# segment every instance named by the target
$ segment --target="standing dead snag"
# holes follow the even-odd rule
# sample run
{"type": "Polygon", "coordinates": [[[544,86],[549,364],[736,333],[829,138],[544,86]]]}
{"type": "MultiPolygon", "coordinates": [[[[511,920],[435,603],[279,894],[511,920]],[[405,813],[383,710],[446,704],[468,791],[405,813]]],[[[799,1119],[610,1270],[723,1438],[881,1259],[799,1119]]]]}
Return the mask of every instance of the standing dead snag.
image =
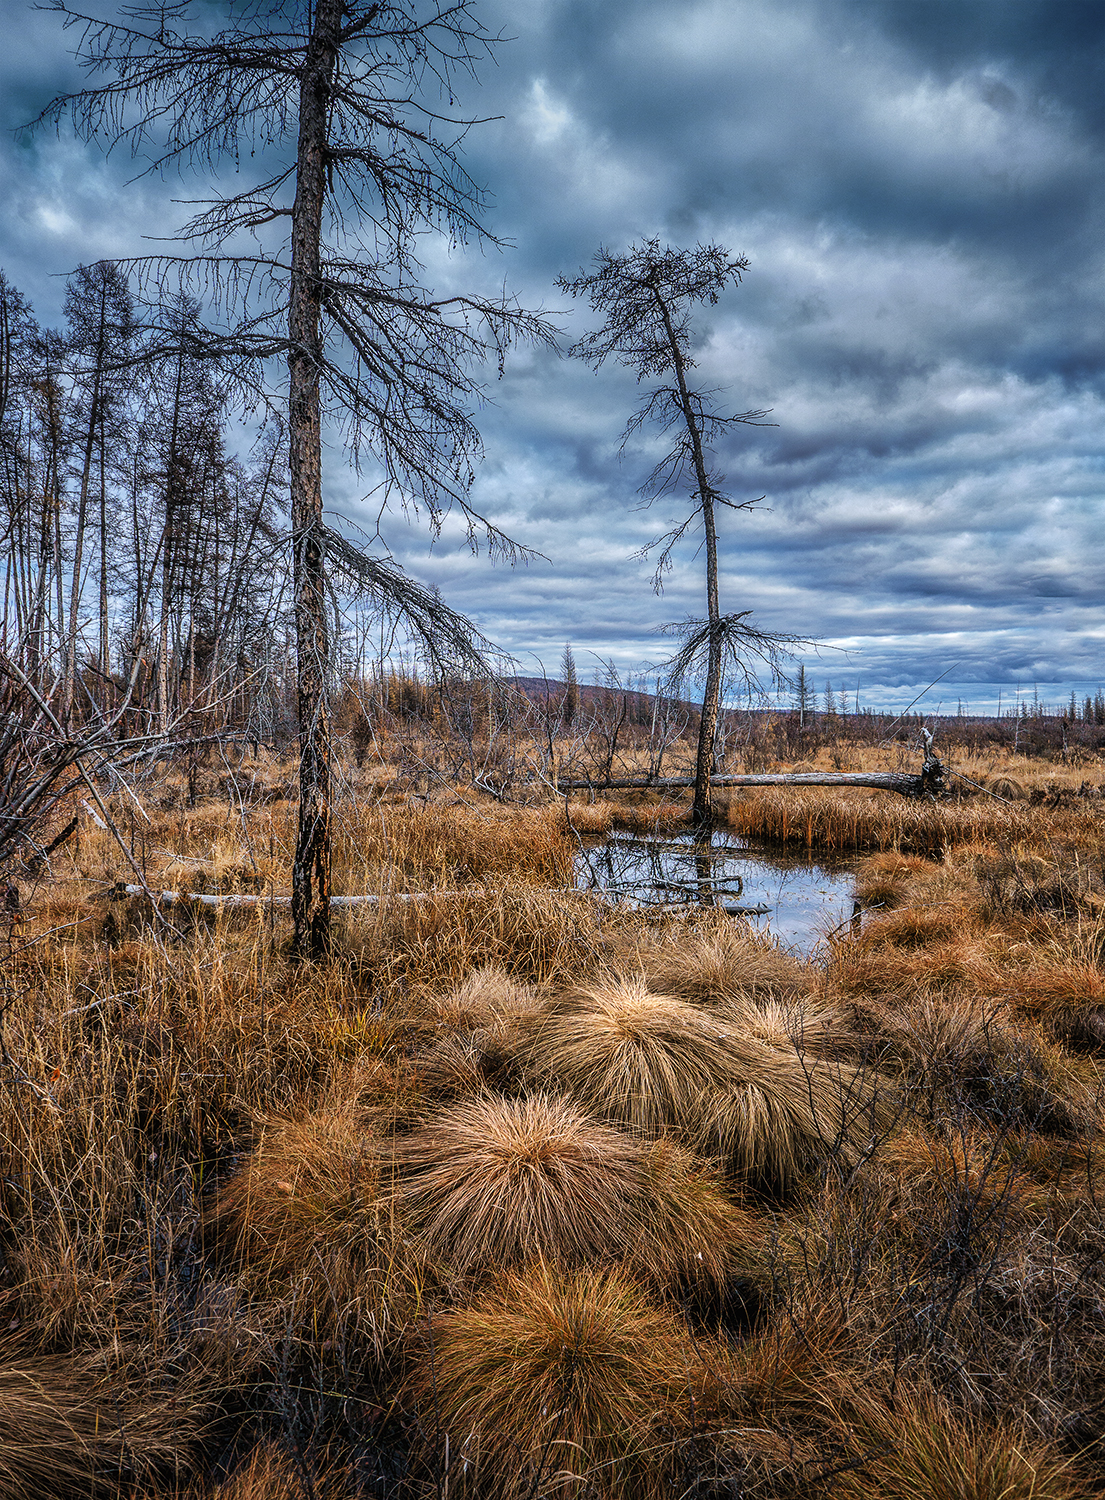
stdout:
{"type": "Polygon", "coordinates": [[[559,287],[575,296],[586,295],[593,310],[606,316],[601,327],[577,342],[570,351],[599,368],[609,356],[636,370],[639,382],[652,375],[671,375],[673,382],[652,389],[626,425],[622,446],[648,422],[676,435],[673,445],[639,490],[647,504],[686,479],[695,504],[685,520],[642,550],[642,554],[659,549],[654,585],[658,592],[674,547],[701,520],[706,567],[707,618],[676,627],[685,640],[668,673],[675,692],[680,679],[705,659],[705,682],[698,744],[693,815],[696,824],[706,823],[711,815],[711,783],[726,654],[730,655],[746,678],[754,677],[745,647],[776,674],[778,653],[795,638],[767,635],[745,624],[749,612],[723,616],[719,604],[716,505],[750,511],[758,500],[737,502],[722,494],[705,456],[708,445],[739,424],[762,425],[766,410],[724,415],[716,409],[711,392],[690,387],[687,372],[692,368],[690,310],[694,304],[715,303],[727,286],[739,284],[749,262],[718,245],[698,246],[693,250],[661,249],[658,239],[649,239],[619,257],[599,248],[592,273],[558,280],[559,287]]]}
{"type": "MultiPolygon", "coordinates": [[[[483,195],[460,165],[460,143],[470,123],[450,115],[454,81],[492,53],[492,39],[475,19],[473,0],[424,7],[416,0],[293,0],[227,9],[230,25],[214,35],[205,8],[191,28],[188,2],[126,9],[117,21],[89,18],[55,0],[66,26],[78,28],[80,64],[107,81],[52,102],[40,120],[72,116],[81,136],[126,143],[155,170],[190,164],[212,174],[228,158],[237,169],[257,157],[259,181],[226,198],[212,193],[178,236],[193,247],[183,256],[151,257],[137,263],[147,292],[164,303],[182,280],[207,295],[223,323],[188,335],[188,351],[219,361],[248,392],[271,400],[271,364],[286,361],[301,760],[300,818],[294,869],[295,953],[320,958],[329,949],[330,752],[327,692],[330,664],[320,440],[327,419],[343,428],[355,463],[367,459],[381,505],[393,497],[423,508],[435,533],[453,505],[462,510],[473,545],[480,537],[512,560],[525,553],[471,508],[468,497],[482,449],[470,410],[482,387],[477,367],[519,338],[551,344],[555,330],[507,297],[433,296],[415,252],[420,234],[441,233],[453,244],[492,239],[482,227],[483,195]]],[[[394,568],[364,557],[356,570],[373,603],[400,614],[408,591],[394,568]]],[[[183,336],[169,324],[160,330],[165,352],[177,348],[183,336]]],[[[435,649],[412,625],[430,655],[435,649]]]]}

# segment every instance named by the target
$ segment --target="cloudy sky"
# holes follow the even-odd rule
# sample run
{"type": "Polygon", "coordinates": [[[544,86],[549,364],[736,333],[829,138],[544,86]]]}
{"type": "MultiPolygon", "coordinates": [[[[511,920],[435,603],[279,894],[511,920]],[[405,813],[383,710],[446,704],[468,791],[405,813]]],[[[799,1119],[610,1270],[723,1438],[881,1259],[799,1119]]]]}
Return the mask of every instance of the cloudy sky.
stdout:
{"type": "MultiPolygon", "coordinates": [[[[722,609],[752,609],[757,624],[822,640],[804,659],[820,687],[827,677],[869,706],[899,707],[944,672],[924,704],[984,709],[1021,691],[1055,701],[1105,683],[1105,275],[1105,7],[1100,0],[480,0],[476,13],[490,31],[509,37],[458,102],[491,121],[468,134],[466,166],[494,197],[488,222],[511,248],[484,256],[426,249],[434,285],[492,290],[504,280],[525,304],[560,310],[568,339],[588,326],[554,281],[587,265],[599,243],[617,251],[645,235],[679,246],[715,240],[752,262],[743,284],[698,318],[697,375],[734,409],[770,408],[773,427],[743,428],[716,455],[734,499],[766,498],[755,513],[727,513],[722,524],[722,609]]],[[[384,527],[395,556],[469,614],[527,670],[555,666],[568,639],[586,677],[599,656],[633,671],[663,654],[658,625],[703,612],[702,566],[693,542],[682,548],[660,598],[633,553],[680,511],[676,499],[639,511],[635,493],[655,457],[642,445],[618,455],[618,435],[638,396],[632,374],[542,353],[514,357],[481,418],[488,456],[476,484],[475,503],[547,559],[515,571],[470,557],[454,527],[430,551],[425,532],[395,516],[384,527]]],[[[77,79],[57,17],[3,0],[0,263],[45,321],[59,320],[65,273],[79,262],[142,252],[142,237],[180,221],[180,180],[132,182],[132,165],[65,137],[16,138],[10,131],[77,79]]],[[[358,487],[337,450],[328,455],[327,501],[356,518],[358,487]]]]}

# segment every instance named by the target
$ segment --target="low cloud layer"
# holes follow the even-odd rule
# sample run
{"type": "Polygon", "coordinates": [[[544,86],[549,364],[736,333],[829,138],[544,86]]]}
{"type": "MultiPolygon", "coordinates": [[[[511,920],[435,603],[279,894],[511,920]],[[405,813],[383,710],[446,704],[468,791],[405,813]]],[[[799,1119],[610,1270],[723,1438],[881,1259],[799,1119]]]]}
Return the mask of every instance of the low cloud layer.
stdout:
{"type": "MultiPolygon", "coordinates": [[[[978,708],[1035,683],[1051,699],[1093,690],[1105,676],[1102,440],[1105,393],[1103,146],[1105,23],[1098,0],[927,0],[923,6],[874,0],[628,0],[611,7],[580,0],[483,0],[477,12],[490,31],[513,36],[460,104],[502,119],[470,132],[467,165],[493,192],[492,227],[515,247],[500,254],[427,252],[428,273],[440,287],[511,285],[525,302],[563,309],[566,334],[578,338],[587,321],[554,287],[555,277],[646,234],[680,245],[716,239],[752,261],[744,283],[699,318],[698,377],[725,390],[733,409],[770,408],[773,426],[741,429],[717,456],[734,499],[765,497],[759,509],[724,520],[722,607],[751,610],[764,627],[822,639],[827,649],[805,657],[816,679],[860,686],[861,702],[896,705],[951,667],[930,700],[965,698],[978,708]]],[[[701,564],[692,543],[680,550],[659,599],[634,554],[680,509],[673,497],[642,513],[635,494],[656,455],[643,443],[618,456],[618,436],[639,395],[630,372],[523,353],[491,387],[477,505],[546,558],[512,571],[472,558],[453,525],[428,554],[425,533],[393,516],[384,531],[397,556],[527,664],[556,664],[564,641],[633,670],[662,653],[656,625],[702,611],[701,564]]],[[[45,318],[57,317],[64,273],[79,261],[132,253],[181,214],[168,200],[193,194],[176,181],[127,184],[131,164],[50,136],[14,143],[9,135],[0,162],[6,211],[0,262],[45,318]]],[[[5,126],[16,125],[74,79],[57,18],[6,3],[5,126]]],[[[356,519],[358,486],[334,452],[327,485],[331,505],[356,519]]]]}

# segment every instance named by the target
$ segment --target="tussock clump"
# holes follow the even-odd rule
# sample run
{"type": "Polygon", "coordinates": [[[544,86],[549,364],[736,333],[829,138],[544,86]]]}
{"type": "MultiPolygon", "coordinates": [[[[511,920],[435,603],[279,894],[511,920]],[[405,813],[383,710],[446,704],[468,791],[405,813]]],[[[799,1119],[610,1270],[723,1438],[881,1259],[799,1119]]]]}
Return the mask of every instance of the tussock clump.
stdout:
{"type": "Polygon", "coordinates": [[[639,963],[651,989],[696,1004],[726,1003],[737,997],[795,999],[809,992],[809,979],[801,962],[776,947],[769,938],[751,931],[747,926],[727,920],[723,927],[706,933],[691,933],[639,948],[639,963]]]}
{"type": "Polygon", "coordinates": [[[763,1236],[756,1224],[732,1205],[714,1176],[672,1142],[645,1143],[588,1117],[566,1099],[540,1094],[516,1100],[487,1096],[454,1105],[394,1144],[395,1200],[399,1217],[419,1235],[427,1255],[461,1275],[540,1260],[563,1267],[623,1260],[663,1287],[701,1281],[719,1288],[730,1274],[738,1251],[744,1263],[763,1236]]]}
{"type": "Polygon", "coordinates": [[[347,948],[356,963],[362,985],[380,996],[406,994],[416,986],[423,993],[458,984],[475,968],[489,965],[502,966],[524,983],[545,983],[555,975],[583,973],[595,966],[620,930],[633,928],[635,914],[612,909],[583,895],[537,891],[522,886],[436,895],[431,899],[407,902],[384,902],[347,920],[347,948]]]}
{"type": "Polygon", "coordinates": [[[910,1081],[916,1100],[937,1118],[967,1108],[975,1115],[1014,1130],[1027,1126],[1041,1131],[1074,1136],[1094,1125],[1099,1076],[1091,1061],[1074,1059],[1027,1027],[1015,1027],[996,1005],[938,995],[915,997],[908,1006],[867,1007],[868,1020],[879,1028],[910,1081]]]}
{"type": "Polygon", "coordinates": [[[920,1257],[920,1264],[939,1272],[952,1258],[961,1257],[977,1261],[994,1254],[1000,1241],[1022,1225],[1026,1212],[1040,1209],[1047,1195],[1024,1168],[1024,1139],[1014,1136],[1003,1138],[979,1129],[957,1131],[953,1128],[937,1133],[907,1128],[883,1145],[873,1164],[873,1177],[882,1187],[889,1224],[909,1242],[911,1253],[920,1257]]]}
{"type": "Polygon", "coordinates": [[[788,1318],[738,1341],[700,1341],[696,1346],[697,1363],[688,1369],[694,1401],[686,1403],[681,1415],[693,1428],[688,1456],[701,1478],[715,1478],[720,1494],[737,1479],[739,1493],[787,1496],[804,1492],[801,1477],[823,1467],[827,1447],[818,1414],[826,1392],[847,1389],[857,1365],[838,1311],[834,1312],[831,1299],[821,1299],[816,1320],[788,1318]]]}
{"type": "Polygon", "coordinates": [[[849,1500],[990,1500],[1080,1500],[1093,1492],[1069,1460],[1028,1428],[1009,1422],[992,1425],[955,1411],[934,1392],[899,1391],[892,1406],[875,1399],[847,1401],[833,1408],[842,1434],[847,1434],[854,1446],[854,1462],[840,1465],[834,1480],[834,1493],[849,1500]]]}
{"type": "Polygon", "coordinates": [[[258,1144],[218,1194],[215,1207],[205,1226],[205,1238],[215,1245],[222,1259],[239,1265],[254,1292],[277,1299],[297,1284],[299,1299],[321,1323],[354,1309],[371,1328],[377,1346],[387,1342],[404,1306],[417,1289],[418,1270],[402,1252],[402,1242],[380,1190],[381,1135],[386,1123],[342,1099],[319,1112],[297,1118],[270,1121],[262,1130],[258,1144]]]}
{"type": "Polygon", "coordinates": [[[617,1274],[583,1270],[566,1274],[540,1263],[522,1274],[511,1274],[471,1308],[448,1313],[432,1321],[429,1349],[416,1366],[408,1390],[419,1406],[424,1465],[448,1493],[514,1500],[536,1495],[641,1500],[671,1495],[672,1451],[663,1434],[664,1417],[681,1393],[692,1356],[676,1318],[649,1305],[640,1289],[617,1274]]]}
{"type": "Polygon", "coordinates": [[[674,1133],[696,1149],[717,1157],[755,1185],[784,1191],[801,1172],[833,1155],[853,1161],[873,1133],[884,1127],[893,1106],[892,1091],[877,1075],[820,1059],[806,1059],[791,1045],[782,1049],[750,1034],[742,1014],[706,1012],[675,999],[651,993],[642,982],[622,979],[557,996],[529,1019],[528,1064],[536,1079],[557,1081],[596,1114],[651,1135],[674,1133]]]}
{"type": "Polygon", "coordinates": [[[873,918],[865,928],[861,942],[869,946],[889,945],[899,949],[916,949],[943,942],[957,942],[977,928],[973,913],[950,904],[942,904],[934,906],[909,906],[873,918]]]}
{"type": "Polygon", "coordinates": [[[425,1099],[443,1101],[455,1100],[488,1089],[510,1090],[516,1081],[516,1029],[510,1021],[501,1018],[494,1023],[468,1033],[446,1033],[430,1046],[419,1052],[411,1064],[421,1093],[425,1099]]]}
{"type": "Polygon", "coordinates": [[[690,1112],[699,1109],[704,1093],[722,1088],[732,1079],[733,1059],[725,1044],[725,1031],[716,1018],[676,999],[652,993],[641,980],[612,978],[603,984],[558,994],[533,1013],[523,1025],[530,1065],[536,1079],[557,1080],[597,1114],[653,1136],[672,1128],[679,1129],[690,1112]]]}
{"type": "Polygon", "coordinates": [[[875,855],[864,861],[856,873],[855,898],[863,907],[878,907],[889,910],[899,906],[903,903],[907,886],[929,868],[929,862],[919,856],[910,856],[892,852],[875,855]]]}
{"type": "Polygon", "coordinates": [[[526,1009],[533,1001],[533,989],[516,981],[499,965],[489,964],[477,968],[443,995],[425,1003],[424,1009],[440,1022],[459,1029],[476,1029],[493,1023],[503,1016],[526,1009]]]}
{"type": "MultiPolygon", "coordinates": [[[[213,1487],[195,1491],[194,1500],[303,1500],[304,1495],[311,1495],[316,1500],[353,1500],[364,1492],[347,1465],[333,1462],[320,1462],[311,1455],[300,1454],[298,1463],[282,1448],[274,1444],[265,1444],[254,1450],[232,1476],[213,1487]]],[[[190,1492],[182,1500],[193,1500],[190,1492]]],[[[151,1495],[142,1500],[155,1500],[151,1495]]]]}
{"type": "Polygon", "coordinates": [[[765,998],[742,1002],[738,1000],[717,1008],[715,1014],[776,1051],[795,1051],[823,1057],[847,1057],[866,1050],[866,1044],[856,1035],[852,1018],[833,1005],[825,1003],[793,1002],[765,998]]]}
{"type": "Polygon", "coordinates": [[[1068,960],[1057,954],[1047,963],[1044,953],[1034,954],[1032,964],[993,964],[981,978],[987,995],[1006,998],[1018,1013],[1040,1022],[1051,1037],[1076,1051],[1095,1052],[1105,1050],[1105,975],[1098,964],[1068,960]]]}

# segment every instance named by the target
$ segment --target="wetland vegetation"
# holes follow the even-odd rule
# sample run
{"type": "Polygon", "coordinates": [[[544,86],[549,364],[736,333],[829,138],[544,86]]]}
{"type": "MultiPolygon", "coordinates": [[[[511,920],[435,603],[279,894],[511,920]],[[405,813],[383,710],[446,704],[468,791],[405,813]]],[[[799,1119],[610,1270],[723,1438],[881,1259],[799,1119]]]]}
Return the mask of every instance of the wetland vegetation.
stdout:
{"type": "MultiPolygon", "coordinates": [[[[0,1133],[0,1481],[7,1495],[194,1500],[470,1496],[912,1496],[1068,1500],[1100,1490],[1105,1229],[1099,1137],[1105,1018],[1102,766],[1095,750],[1014,759],[1000,743],[950,744],[948,764],[989,789],[929,804],[862,790],[771,789],[724,794],[712,840],[851,865],[863,922],[835,922],[804,956],[712,902],[619,902],[579,890],[580,844],[612,836],[686,848],[691,793],[554,798],[534,779],[503,791],[444,773],[463,745],[377,712],[374,756],[356,754],[361,720],[344,716],[343,792],[335,801],[335,890],[380,899],[340,911],[336,952],[320,965],[291,961],[288,909],[265,903],[218,907],[119,895],[137,865],[151,891],[286,894],[296,825],[294,765],[270,749],[189,766],[160,762],[104,802],[127,851],[76,796],[53,814],[80,827],[46,862],[15,868],[5,927],[0,1133]]],[[[801,764],[892,767],[914,751],[820,727],[801,764]]],[[[740,754],[778,767],[766,742],[740,754]]],[[[690,763],[694,733],[668,750],[690,763]]],[[[645,730],[623,752],[648,759],[645,730]]]]}

